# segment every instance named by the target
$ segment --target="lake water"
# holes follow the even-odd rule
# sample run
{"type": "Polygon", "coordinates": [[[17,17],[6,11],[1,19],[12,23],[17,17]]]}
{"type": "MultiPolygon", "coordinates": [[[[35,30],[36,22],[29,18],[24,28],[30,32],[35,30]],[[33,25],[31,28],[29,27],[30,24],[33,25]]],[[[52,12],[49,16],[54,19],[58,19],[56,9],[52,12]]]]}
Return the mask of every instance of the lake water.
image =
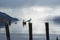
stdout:
{"type": "MultiPolygon", "coordinates": [[[[10,26],[10,30],[11,34],[10,33],[11,39],[12,40],[29,40],[29,35],[27,34],[22,34],[22,33],[27,33],[28,31],[28,27],[24,27],[23,28],[22,23],[19,22],[18,24],[13,24],[10,26]],[[19,32],[23,32],[21,33],[19,32]]],[[[37,32],[35,33],[39,32],[40,33],[41,32],[42,33],[42,31],[45,32],[45,27],[44,26],[39,24],[39,26],[34,26],[34,23],[33,25],[33,32],[37,32]]],[[[33,40],[46,40],[46,35],[45,34],[34,34],[33,36],[33,40]]],[[[53,33],[60,33],[60,31],[57,29],[60,29],[60,27],[54,27],[57,25],[53,26],[50,26],[50,31],[53,33]]],[[[0,32],[0,40],[6,40],[6,36],[4,32],[6,31],[3,29],[1,29],[0,32]]],[[[56,40],[57,35],[59,39],[60,40],[60,35],[56,34],[50,34],[50,40],[56,40]]]]}
{"type": "MultiPolygon", "coordinates": [[[[11,40],[29,40],[29,38],[28,34],[24,34],[18,33],[9,34],[11,35],[11,40]]],[[[46,36],[43,34],[34,34],[33,36],[33,40],[46,40],[46,36]]],[[[4,33],[0,33],[0,40],[6,40],[6,35],[4,33]]],[[[57,34],[50,34],[50,40],[56,40],[57,34]]],[[[59,39],[60,40],[60,34],[58,37],[59,39]]]]}

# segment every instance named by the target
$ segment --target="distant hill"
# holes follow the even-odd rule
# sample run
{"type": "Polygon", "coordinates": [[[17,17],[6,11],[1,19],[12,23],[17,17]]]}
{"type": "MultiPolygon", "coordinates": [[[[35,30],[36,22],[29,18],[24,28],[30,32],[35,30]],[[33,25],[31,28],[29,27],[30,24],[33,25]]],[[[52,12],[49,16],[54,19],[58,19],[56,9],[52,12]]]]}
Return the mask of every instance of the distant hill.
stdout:
{"type": "MultiPolygon", "coordinates": [[[[11,21],[11,23],[16,21],[20,21],[16,18],[14,18],[5,13],[1,12],[0,13],[0,18],[5,19],[7,19],[11,21]]],[[[0,23],[0,26],[4,24],[0,23]]]]}

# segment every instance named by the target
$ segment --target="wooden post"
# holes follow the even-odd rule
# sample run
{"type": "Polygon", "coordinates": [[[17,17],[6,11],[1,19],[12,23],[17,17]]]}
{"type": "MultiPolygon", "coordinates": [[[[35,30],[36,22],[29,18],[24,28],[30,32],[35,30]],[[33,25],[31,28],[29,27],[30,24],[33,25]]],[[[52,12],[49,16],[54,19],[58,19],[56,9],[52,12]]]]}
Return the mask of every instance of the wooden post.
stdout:
{"type": "Polygon", "coordinates": [[[10,40],[10,37],[9,26],[8,24],[5,24],[6,34],[7,40],[10,40]]]}
{"type": "Polygon", "coordinates": [[[29,40],[32,40],[32,23],[29,23],[29,40]]]}
{"type": "Polygon", "coordinates": [[[46,29],[46,40],[49,40],[49,23],[47,22],[45,23],[46,29]]]}
{"type": "Polygon", "coordinates": [[[56,37],[56,40],[58,40],[58,37],[56,37]]]}

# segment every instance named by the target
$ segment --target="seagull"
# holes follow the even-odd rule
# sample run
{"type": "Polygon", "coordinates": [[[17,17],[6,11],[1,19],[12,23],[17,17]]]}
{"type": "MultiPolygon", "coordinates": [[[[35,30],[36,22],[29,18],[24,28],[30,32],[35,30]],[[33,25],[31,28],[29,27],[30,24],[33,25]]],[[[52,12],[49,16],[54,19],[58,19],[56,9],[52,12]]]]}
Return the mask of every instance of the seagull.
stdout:
{"type": "Polygon", "coordinates": [[[27,20],[27,22],[29,22],[33,19],[29,18],[31,19],[27,20]]]}
{"type": "Polygon", "coordinates": [[[29,22],[29,24],[32,19],[30,18],[29,20],[25,21],[23,19],[22,25],[23,23],[23,28],[26,24],[26,22],[29,22]]]}

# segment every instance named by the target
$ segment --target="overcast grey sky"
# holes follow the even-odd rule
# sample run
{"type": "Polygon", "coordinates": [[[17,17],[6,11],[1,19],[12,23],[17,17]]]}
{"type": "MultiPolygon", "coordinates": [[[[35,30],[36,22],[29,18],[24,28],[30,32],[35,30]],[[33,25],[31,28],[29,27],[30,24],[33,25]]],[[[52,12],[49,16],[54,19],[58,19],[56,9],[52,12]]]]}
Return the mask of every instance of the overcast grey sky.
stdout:
{"type": "Polygon", "coordinates": [[[25,7],[30,6],[60,6],[60,0],[0,0],[0,7],[14,7],[12,8],[17,7],[22,7],[27,6],[25,7]]]}
{"type": "MultiPolygon", "coordinates": [[[[50,33],[58,33],[58,32],[60,33],[59,29],[60,30],[60,27],[59,27],[60,25],[58,25],[58,24],[60,24],[60,21],[57,21],[60,20],[59,18],[60,18],[60,0],[0,0],[0,10],[1,12],[5,12],[6,14],[9,14],[10,16],[15,17],[21,20],[20,22],[19,21],[17,25],[13,24],[11,25],[10,29],[11,33],[27,33],[28,32],[28,27],[26,26],[25,28],[22,27],[22,21],[24,18],[26,20],[30,18],[32,18],[32,23],[33,23],[33,33],[45,33],[45,26],[44,23],[45,21],[49,21],[50,22],[50,33]],[[57,23],[57,25],[54,24],[54,22],[57,23]],[[16,29],[14,30],[14,28],[16,29]],[[56,29],[56,28],[58,28],[56,29]],[[57,18],[58,18],[58,19],[57,18]],[[53,23],[52,23],[53,22],[53,23]],[[58,22],[59,22],[59,23],[58,22]],[[37,24],[36,24],[37,23],[37,24]],[[57,27],[56,26],[57,26],[57,27]]],[[[1,31],[0,32],[4,32],[4,29],[1,29],[1,31]]]]}

